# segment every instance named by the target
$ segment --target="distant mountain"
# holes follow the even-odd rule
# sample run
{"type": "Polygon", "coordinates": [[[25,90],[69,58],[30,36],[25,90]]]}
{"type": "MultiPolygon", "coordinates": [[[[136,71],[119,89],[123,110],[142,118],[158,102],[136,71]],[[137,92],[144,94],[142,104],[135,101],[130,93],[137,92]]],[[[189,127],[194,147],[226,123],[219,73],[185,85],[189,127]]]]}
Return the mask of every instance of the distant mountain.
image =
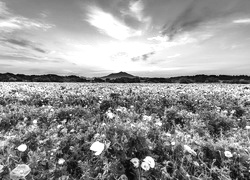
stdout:
{"type": "Polygon", "coordinates": [[[111,79],[126,78],[134,78],[137,76],[134,76],[125,72],[121,72],[123,71],[116,73],[112,73],[106,76],[100,78],[103,79],[111,79]]]}

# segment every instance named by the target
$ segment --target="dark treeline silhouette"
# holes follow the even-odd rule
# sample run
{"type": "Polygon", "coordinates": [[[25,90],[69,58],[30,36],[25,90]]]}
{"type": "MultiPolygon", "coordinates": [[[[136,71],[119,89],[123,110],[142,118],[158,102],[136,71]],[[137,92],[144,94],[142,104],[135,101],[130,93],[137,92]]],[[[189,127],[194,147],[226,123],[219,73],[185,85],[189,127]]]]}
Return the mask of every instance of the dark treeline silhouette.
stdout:
{"type": "Polygon", "coordinates": [[[104,83],[158,83],[181,83],[185,84],[194,83],[219,83],[242,84],[250,84],[250,76],[242,75],[233,76],[229,75],[202,75],[188,76],[184,76],[165,78],[157,78],[139,77],[133,76],[135,77],[128,77],[112,78],[114,79],[99,77],[93,78],[89,78],[81,77],[73,75],[69,76],[61,76],[53,74],[41,75],[31,75],[17,74],[7,73],[1,74],[0,72],[0,82],[81,82],[104,83]]]}
{"type": "Polygon", "coordinates": [[[15,74],[9,73],[1,74],[0,72],[0,82],[88,82],[86,79],[86,78],[79,77],[74,75],[68,76],[61,76],[53,74],[41,75],[33,75],[15,74]]]}

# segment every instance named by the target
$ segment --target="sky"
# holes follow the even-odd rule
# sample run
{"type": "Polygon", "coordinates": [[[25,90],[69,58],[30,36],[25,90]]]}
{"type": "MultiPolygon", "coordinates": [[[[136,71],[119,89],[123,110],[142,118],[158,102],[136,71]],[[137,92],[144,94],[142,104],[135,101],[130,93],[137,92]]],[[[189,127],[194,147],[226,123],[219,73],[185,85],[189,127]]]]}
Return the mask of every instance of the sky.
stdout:
{"type": "Polygon", "coordinates": [[[117,72],[124,71],[137,76],[150,77],[167,77],[185,75],[205,74],[250,75],[250,0],[0,0],[0,73],[10,72],[17,74],[44,74],[75,75],[89,77],[98,77],[117,72]]]}

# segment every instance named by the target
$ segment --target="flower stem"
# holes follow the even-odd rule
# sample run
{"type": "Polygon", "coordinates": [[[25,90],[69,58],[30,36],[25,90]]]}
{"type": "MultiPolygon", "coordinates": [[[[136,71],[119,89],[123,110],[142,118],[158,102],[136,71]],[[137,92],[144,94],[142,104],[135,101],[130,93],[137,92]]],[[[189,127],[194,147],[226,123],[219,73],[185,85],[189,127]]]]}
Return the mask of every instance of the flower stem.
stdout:
{"type": "Polygon", "coordinates": [[[141,180],[141,176],[140,169],[139,167],[137,171],[138,176],[138,180],[141,180]]]}

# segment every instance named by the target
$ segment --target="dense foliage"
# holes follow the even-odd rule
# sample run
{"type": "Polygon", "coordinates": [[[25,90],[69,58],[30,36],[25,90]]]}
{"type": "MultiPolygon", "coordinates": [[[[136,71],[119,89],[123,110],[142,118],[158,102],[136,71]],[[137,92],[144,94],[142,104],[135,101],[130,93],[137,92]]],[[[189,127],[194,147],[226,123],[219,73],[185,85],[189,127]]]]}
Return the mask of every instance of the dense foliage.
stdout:
{"type": "Polygon", "coordinates": [[[40,83],[0,83],[0,179],[16,179],[20,177],[32,180],[39,180],[58,179],[62,180],[91,179],[113,180],[117,179],[124,180],[227,180],[233,179],[244,180],[250,180],[250,149],[249,142],[250,134],[249,130],[250,112],[250,85],[212,84],[118,84],[86,84],[40,83]]]}

